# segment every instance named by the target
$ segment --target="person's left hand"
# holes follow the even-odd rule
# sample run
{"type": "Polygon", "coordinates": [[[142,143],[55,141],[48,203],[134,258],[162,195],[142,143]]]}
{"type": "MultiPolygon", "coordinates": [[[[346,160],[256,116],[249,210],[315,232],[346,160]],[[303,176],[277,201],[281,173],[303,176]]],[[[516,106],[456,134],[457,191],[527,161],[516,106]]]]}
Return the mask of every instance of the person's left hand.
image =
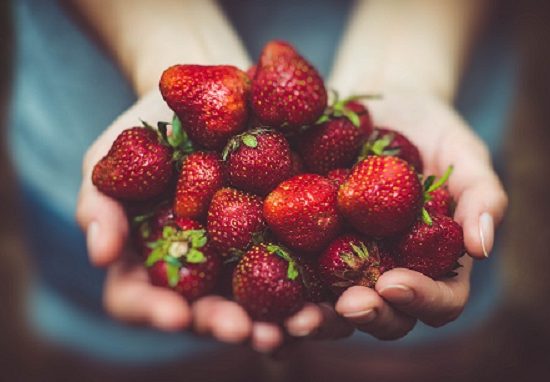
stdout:
{"type": "Polygon", "coordinates": [[[457,204],[454,218],[463,228],[465,244],[469,256],[464,256],[459,261],[463,267],[459,269],[456,277],[440,280],[434,280],[415,271],[399,268],[384,273],[379,279],[374,289],[357,286],[350,288],[343,293],[335,307],[337,312],[355,324],[357,328],[381,339],[396,339],[408,334],[418,319],[433,327],[441,326],[459,317],[468,299],[469,291],[469,279],[473,261],[471,257],[484,259],[493,247],[494,228],[501,220],[507,205],[507,197],[497,176],[492,167],[489,152],[483,143],[447,102],[427,93],[400,90],[383,94],[383,99],[370,102],[369,108],[372,112],[376,126],[388,127],[402,132],[418,146],[423,160],[426,174],[442,175],[450,164],[454,166],[454,171],[448,182],[448,187],[457,204]]]}

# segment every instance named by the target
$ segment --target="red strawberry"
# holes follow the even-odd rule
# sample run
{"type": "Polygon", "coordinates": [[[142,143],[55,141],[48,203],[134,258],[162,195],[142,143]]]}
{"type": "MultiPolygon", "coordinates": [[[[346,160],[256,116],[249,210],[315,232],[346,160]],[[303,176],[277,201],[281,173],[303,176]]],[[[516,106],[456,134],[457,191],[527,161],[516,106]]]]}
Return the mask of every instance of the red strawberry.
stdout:
{"type": "Polygon", "coordinates": [[[246,74],[235,67],[223,65],[217,66],[185,65],[175,65],[165,70],[160,80],[160,91],[167,104],[179,117],[184,128],[193,142],[209,149],[219,149],[224,146],[229,137],[244,130],[248,116],[247,101],[249,90],[250,82],[246,74]]]}
{"type": "Polygon", "coordinates": [[[385,237],[404,231],[414,223],[420,214],[423,202],[423,193],[422,186],[414,169],[406,162],[400,158],[388,156],[369,156],[355,166],[346,181],[340,186],[338,194],[338,206],[340,211],[352,226],[365,235],[385,237]]]}
{"type": "Polygon", "coordinates": [[[328,172],[327,177],[327,178],[335,183],[338,187],[343,184],[349,175],[351,171],[350,169],[344,168],[338,168],[328,172]]]}
{"type": "Polygon", "coordinates": [[[304,173],[304,167],[302,159],[299,156],[296,152],[292,151],[291,152],[291,156],[292,168],[291,173],[292,171],[292,176],[298,175],[304,173]]]}
{"type": "Polygon", "coordinates": [[[298,265],[303,284],[305,288],[305,301],[317,303],[326,301],[330,299],[329,292],[324,283],[320,275],[316,262],[302,256],[295,259],[298,265]]]}
{"type": "Polygon", "coordinates": [[[246,72],[247,75],[250,80],[254,79],[256,73],[256,69],[257,69],[256,65],[253,65],[249,67],[246,72]]]}
{"type": "Polygon", "coordinates": [[[225,177],[225,170],[219,157],[216,153],[210,152],[196,152],[189,155],[183,160],[176,188],[176,194],[174,200],[174,210],[177,216],[197,219],[203,217],[206,213],[210,202],[215,192],[224,185],[225,177]]]}
{"type": "Polygon", "coordinates": [[[356,285],[373,288],[381,273],[380,266],[380,251],[375,241],[363,241],[358,236],[351,234],[345,234],[332,241],[319,258],[319,271],[322,278],[325,283],[335,294],[339,295],[349,287],[356,285]]]}
{"type": "Polygon", "coordinates": [[[150,244],[151,250],[145,262],[152,284],[158,286],[168,287],[176,291],[189,300],[193,300],[212,291],[216,284],[221,265],[221,260],[213,250],[209,243],[204,229],[182,230],[171,225],[163,226],[161,238],[150,244]]]}
{"type": "Polygon", "coordinates": [[[259,120],[264,124],[287,130],[292,128],[314,123],[324,111],[327,103],[327,94],[321,77],[314,67],[301,56],[297,52],[290,44],[280,41],[271,41],[263,48],[251,87],[252,107],[259,120]]]}
{"type": "Polygon", "coordinates": [[[162,231],[165,226],[171,226],[183,230],[195,230],[203,228],[199,222],[186,218],[176,217],[170,205],[164,204],[157,207],[152,213],[144,215],[137,216],[133,218],[133,222],[135,228],[133,232],[136,246],[140,253],[147,257],[151,251],[148,244],[156,241],[162,237],[162,231]]]}
{"type": "Polygon", "coordinates": [[[270,228],[283,243],[295,249],[311,252],[320,250],[333,238],[338,234],[341,224],[336,205],[337,189],[333,182],[319,175],[311,174],[301,174],[279,184],[265,199],[263,209],[265,218],[270,228]]]}
{"type": "Polygon", "coordinates": [[[299,310],[305,302],[304,296],[305,292],[296,262],[288,251],[274,244],[261,244],[253,247],[240,259],[233,276],[233,294],[236,301],[246,309],[253,319],[265,321],[280,322],[299,310]]]}
{"type": "Polygon", "coordinates": [[[265,195],[281,182],[292,176],[292,159],[289,144],[283,135],[279,132],[259,128],[248,131],[231,139],[224,150],[223,157],[227,165],[229,182],[232,186],[242,190],[261,195],[265,195]]]}
{"type": "Polygon", "coordinates": [[[244,251],[256,240],[262,235],[265,229],[265,221],[262,212],[262,199],[258,196],[239,191],[231,188],[222,188],[215,193],[208,210],[207,225],[208,233],[212,243],[215,247],[222,255],[226,256],[234,252],[244,251]]]}
{"type": "Polygon", "coordinates": [[[383,128],[376,128],[369,138],[368,142],[363,147],[361,153],[358,158],[359,161],[364,159],[369,155],[387,155],[396,156],[406,161],[412,165],[418,173],[422,173],[423,169],[423,165],[419,150],[406,136],[394,130],[383,128]]]}
{"type": "Polygon", "coordinates": [[[447,216],[452,217],[453,213],[453,200],[451,195],[447,187],[440,187],[430,193],[431,197],[425,204],[424,207],[430,214],[439,214],[447,216]]]}
{"type": "Polygon", "coordinates": [[[349,167],[354,163],[361,148],[371,132],[372,126],[369,115],[364,106],[354,101],[348,101],[359,97],[359,96],[341,100],[336,99],[331,106],[327,108],[323,116],[318,120],[316,125],[311,126],[299,137],[296,147],[307,169],[312,172],[324,175],[330,171],[342,167],[349,167]],[[358,115],[353,109],[365,114],[358,115]],[[351,103],[352,110],[348,107],[351,103]]]}
{"type": "Polygon", "coordinates": [[[451,275],[453,270],[457,267],[457,261],[465,252],[463,233],[461,226],[452,219],[446,216],[437,214],[433,214],[431,218],[431,225],[420,219],[414,224],[410,230],[398,238],[395,247],[399,265],[422,273],[430,277],[435,279],[451,275]]]}
{"type": "Polygon", "coordinates": [[[173,174],[172,149],[162,142],[159,134],[153,130],[145,127],[134,127],[121,132],[113,143],[108,153],[95,165],[92,175],[92,182],[100,191],[111,197],[123,200],[145,200],[161,194],[166,190],[172,179],[173,174]]]}

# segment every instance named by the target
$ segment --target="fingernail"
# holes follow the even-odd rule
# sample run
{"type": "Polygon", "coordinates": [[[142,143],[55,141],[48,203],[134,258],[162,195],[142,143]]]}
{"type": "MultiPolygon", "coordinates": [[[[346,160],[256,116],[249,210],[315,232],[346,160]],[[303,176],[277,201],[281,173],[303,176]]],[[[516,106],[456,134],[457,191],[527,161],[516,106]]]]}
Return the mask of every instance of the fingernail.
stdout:
{"type": "Polygon", "coordinates": [[[402,285],[392,285],[385,288],[380,291],[380,295],[384,298],[388,300],[393,303],[400,304],[406,304],[412,302],[414,298],[414,293],[412,289],[406,286],[402,285]]]}
{"type": "Polygon", "coordinates": [[[489,257],[489,253],[493,246],[494,236],[494,222],[492,217],[489,213],[485,212],[480,215],[479,222],[479,231],[480,239],[484,256],[487,258],[489,257]]]}
{"type": "Polygon", "coordinates": [[[344,313],[344,317],[351,319],[356,323],[363,324],[369,323],[375,319],[377,315],[377,313],[375,309],[369,309],[364,311],[356,312],[344,313]]]}
{"type": "Polygon", "coordinates": [[[91,253],[93,252],[93,248],[95,244],[99,238],[99,229],[100,231],[99,223],[96,221],[92,221],[89,225],[87,229],[86,236],[86,243],[88,252],[91,253]]]}

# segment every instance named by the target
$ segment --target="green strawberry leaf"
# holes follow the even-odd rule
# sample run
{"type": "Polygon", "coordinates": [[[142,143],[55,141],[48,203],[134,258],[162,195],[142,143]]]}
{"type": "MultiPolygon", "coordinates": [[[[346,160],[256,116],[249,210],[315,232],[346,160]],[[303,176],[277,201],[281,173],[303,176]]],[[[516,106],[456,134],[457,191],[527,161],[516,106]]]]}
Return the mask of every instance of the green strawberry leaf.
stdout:
{"type": "Polygon", "coordinates": [[[427,226],[432,226],[433,222],[430,215],[429,215],[428,211],[424,208],[422,208],[422,218],[425,224],[429,225],[427,226]]]}
{"type": "Polygon", "coordinates": [[[321,124],[329,121],[330,119],[329,115],[326,114],[322,114],[315,123],[316,124],[321,124]]]}
{"type": "Polygon", "coordinates": [[[174,114],[171,125],[172,127],[171,135],[169,136],[168,136],[167,140],[171,147],[176,148],[180,146],[183,142],[186,137],[182,126],[181,120],[174,114]]]}
{"type": "Polygon", "coordinates": [[[356,127],[359,128],[360,126],[360,119],[358,115],[358,114],[353,111],[346,108],[344,108],[342,112],[345,117],[356,127]]]}
{"type": "Polygon", "coordinates": [[[202,263],[206,261],[206,258],[204,254],[200,251],[194,248],[191,248],[188,252],[186,256],[186,261],[189,263],[193,264],[202,263]]]}
{"type": "Polygon", "coordinates": [[[145,128],[149,129],[153,131],[156,131],[154,127],[147,122],[140,118],[141,119],[139,119],[143,126],[145,128]]]}
{"type": "Polygon", "coordinates": [[[357,266],[357,262],[355,256],[351,253],[347,252],[343,252],[345,253],[341,253],[340,256],[341,260],[347,265],[352,268],[354,268],[357,266]]]}
{"type": "Polygon", "coordinates": [[[205,230],[201,229],[202,230],[194,230],[186,231],[190,233],[188,237],[191,242],[191,246],[194,248],[202,248],[207,243],[207,239],[205,230]]]}
{"type": "Polygon", "coordinates": [[[427,177],[424,183],[424,189],[427,193],[428,191],[434,182],[435,178],[435,176],[431,175],[427,177]]]}
{"type": "Polygon", "coordinates": [[[434,191],[439,188],[447,181],[451,174],[453,170],[453,166],[451,165],[450,165],[445,172],[443,176],[434,182],[427,188],[427,192],[429,193],[434,191]]]}
{"type": "Polygon", "coordinates": [[[350,244],[354,252],[360,259],[364,260],[368,259],[369,255],[368,249],[362,241],[360,244],[360,246],[354,245],[356,244],[350,243],[350,244]]]}
{"type": "Polygon", "coordinates": [[[247,146],[251,148],[256,148],[258,144],[257,140],[255,136],[251,134],[246,134],[242,136],[242,142],[247,146]]]}
{"type": "Polygon", "coordinates": [[[287,275],[287,276],[289,280],[295,280],[299,275],[299,271],[297,266],[295,262],[291,260],[288,264],[287,275]]]}
{"type": "Polygon", "coordinates": [[[165,255],[162,259],[168,264],[170,264],[176,267],[181,268],[183,265],[180,260],[169,255],[165,255]]]}
{"type": "Polygon", "coordinates": [[[169,263],[167,263],[166,266],[166,270],[167,274],[168,282],[171,287],[176,287],[180,280],[180,271],[179,267],[169,263]]]}
{"type": "Polygon", "coordinates": [[[156,262],[160,261],[164,256],[164,252],[162,248],[162,247],[159,246],[152,251],[147,258],[145,262],[145,267],[149,267],[153,266],[156,262]]]}
{"type": "Polygon", "coordinates": [[[169,226],[165,226],[163,229],[163,231],[162,235],[164,239],[168,239],[176,233],[176,229],[173,227],[169,226]]]}

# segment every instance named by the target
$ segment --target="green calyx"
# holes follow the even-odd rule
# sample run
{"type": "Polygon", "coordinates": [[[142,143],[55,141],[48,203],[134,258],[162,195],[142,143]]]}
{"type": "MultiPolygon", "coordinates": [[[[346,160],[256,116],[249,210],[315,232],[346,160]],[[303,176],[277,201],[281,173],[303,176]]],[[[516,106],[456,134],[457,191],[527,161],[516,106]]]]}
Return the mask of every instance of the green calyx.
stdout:
{"type": "Polygon", "coordinates": [[[381,135],[379,131],[375,130],[371,135],[367,141],[363,145],[360,153],[358,157],[357,162],[361,161],[370,155],[385,156],[394,156],[398,155],[400,151],[399,147],[388,148],[392,143],[396,135],[392,133],[388,133],[381,135]]]}
{"type": "Polygon", "coordinates": [[[278,256],[288,262],[287,275],[288,280],[294,280],[298,277],[300,273],[296,262],[290,255],[287,250],[282,247],[278,245],[272,244],[267,244],[265,247],[269,253],[274,254],[278,256]]]}
{"type": "Polygon", "coordinates": [[[323,114],[316,122],[315,124],[321,124],[329,121],[332,119],[344,117],[348,119],[355,127],[360,128],[360,115],[347,107],[346,106],[348,102],[367,99],[381,99],[381,95],[354,95],[340,100],[338,94],[335,90],[331,89],[331,95],[332,101],[323,114]]]}
{"type": "Polygon", "coordinates": [[[352,252],[345,252],[339,255],[340,257],[350,268],[355,269],[359,268],[369,257],[369,252],[367,246],[361,241],[359,245],[353,244],[355,243],[350,243],[351,249],[352,247],[352,252]]]}
{"type": "Polygon", "coordinates": [[[164,261],[166,265],[168,279],[170,287],[175,287],[180,280],[179,271],[185,264],[196,264],[205,262],[206,258],[204,254],[201,250],[207,243],[206,231],[204,229],[183,231],[171,226],[164,226],[162,233],[162,237],[158,240],[147,245],[152,250],[145,262],[146,267],[150,267],[159,261],[164,261]]]}
{"type": "MultiPolygon", "coordinates": [[[[424,204],[432,199],[431,193],[443,186],[446,183],[453,171],[453,167],[454,166],[450,165],[445,172],[442,177],[436,179],[436,176],[431,175],[426,178],[423,183],[423,194],[424,204]]],[[[432,226],[433,222],[427,210],[423,206],[422,211],[422,219],[427,226],[432,226]]]]}
{"type": "Polygon", "coordinates": [[[242,145],[251,148],[256,148],[258,144],[257,136],[272,130],[265,127],[257,127],[235,136],[230,139],[222,151],[222,160],[226,160],[229,155],[230,154],[238,149],[242,145]]]}
{"type": "Polygon", "coordinates": [[[186,155],[195,151],[192,143],[184,129],[181,120],[174,114],[171,122],[158,122],[157,124],[158,132],[162,141],[174,150],[173,160],[180,161],[186,155]],[[170,134],[168,134],[168,126],[171,126],[170,134]]]}

